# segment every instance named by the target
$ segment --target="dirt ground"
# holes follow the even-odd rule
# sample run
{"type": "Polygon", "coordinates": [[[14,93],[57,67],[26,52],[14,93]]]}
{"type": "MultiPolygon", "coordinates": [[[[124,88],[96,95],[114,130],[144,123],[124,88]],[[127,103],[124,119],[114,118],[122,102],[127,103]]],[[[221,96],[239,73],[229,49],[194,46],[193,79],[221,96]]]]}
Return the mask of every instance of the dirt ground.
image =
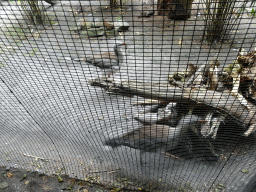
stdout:
{"type": "Polygon", "coordinates": [[[55,175],[49,176],[36,172],[32,172],[21,169],[12,168],[0,167],[0,191],[3,192],[58,192],[62,191],[85,192],[97,192],[120,191],[125,191],[119,188],[108,188],[105,186],[88,182],[84,180],[79,180],[74,178],[70,178],[65,175],[55,175]]]}

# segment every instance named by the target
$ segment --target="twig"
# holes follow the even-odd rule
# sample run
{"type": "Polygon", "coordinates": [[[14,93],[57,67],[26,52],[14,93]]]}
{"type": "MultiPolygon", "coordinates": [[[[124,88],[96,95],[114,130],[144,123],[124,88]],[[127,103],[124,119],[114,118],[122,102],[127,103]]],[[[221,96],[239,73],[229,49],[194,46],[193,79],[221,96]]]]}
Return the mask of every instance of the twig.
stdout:
{"type": "Polygon", "coordinates": [[[182,160],[182,159],[178,157],[167,152],[161,152],[167,156],[172,157],[172,158],[182,160]]]}
{"type": "Polygon", "coordinates": [[[25,192],[27,187],[31,180],[30,178],[28,181],[28,182],[25,187],[23,191],[21,192],[25,192]]]}
{"type": "Polygon", "coordinates": [[[37,159],[35,160],[40,159],[44,161],[50,161],[48,160],[47,159],[35,156],[26,154],[25,153],[22,155],[29,157],[31,157],[37,159]]]}

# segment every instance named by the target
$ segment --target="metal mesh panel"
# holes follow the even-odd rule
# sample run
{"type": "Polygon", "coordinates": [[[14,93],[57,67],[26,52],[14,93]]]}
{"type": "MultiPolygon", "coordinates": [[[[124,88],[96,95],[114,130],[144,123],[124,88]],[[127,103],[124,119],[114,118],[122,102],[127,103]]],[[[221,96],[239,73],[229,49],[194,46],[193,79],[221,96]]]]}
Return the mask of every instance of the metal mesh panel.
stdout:
{"type": "Polygon", "coordinates": [[[248,1],[210,0],[200,1],[154,0],[81,1],[1,1],[0,14],[0,99],[0,150],[1,154],[0,165],[45,173],[50,175],[61,169],[61,173],[90,182],[96,182],[112,188],[128,190],[166,191],[244,191],[253,190],[255,181],[255,137],[254,133],[255,85],[255,3],[248,1]]]}

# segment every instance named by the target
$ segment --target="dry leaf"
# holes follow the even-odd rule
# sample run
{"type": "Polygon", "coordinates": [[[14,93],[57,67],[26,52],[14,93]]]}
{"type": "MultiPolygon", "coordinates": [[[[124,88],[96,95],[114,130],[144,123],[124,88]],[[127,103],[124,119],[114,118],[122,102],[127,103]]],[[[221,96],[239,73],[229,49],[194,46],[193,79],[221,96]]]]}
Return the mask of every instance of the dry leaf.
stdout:
{"type": "Polygon", "coordinates": [[[11,177],[15,176],[11,173],[7,173],[7,177],[11,178],[11,177]]]}
{"type": "Polygon", "coordinates": [[[179,44],[181,47],[182,43],[182,39],[179,39],[178,45],[179,44]]]}
{"type": "Polygon", "coordinates": [[[250,170],[245,169],[240,172],[247,174],[249,171],[250,170]]]}

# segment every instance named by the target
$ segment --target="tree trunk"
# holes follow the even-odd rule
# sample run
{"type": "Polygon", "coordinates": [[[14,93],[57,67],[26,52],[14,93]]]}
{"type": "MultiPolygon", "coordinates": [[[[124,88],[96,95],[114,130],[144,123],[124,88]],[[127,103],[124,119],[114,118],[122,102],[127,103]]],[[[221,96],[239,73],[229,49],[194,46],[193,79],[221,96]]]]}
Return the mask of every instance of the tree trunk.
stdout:
{"type": "Polygon", "coordinates": [[[178,20],[185,20],[189,18],[190,19],[193,0],[158,0],[157,11],[158,9],[158,15],[166,15],[169,17],[167,18],[178,20]]]}

